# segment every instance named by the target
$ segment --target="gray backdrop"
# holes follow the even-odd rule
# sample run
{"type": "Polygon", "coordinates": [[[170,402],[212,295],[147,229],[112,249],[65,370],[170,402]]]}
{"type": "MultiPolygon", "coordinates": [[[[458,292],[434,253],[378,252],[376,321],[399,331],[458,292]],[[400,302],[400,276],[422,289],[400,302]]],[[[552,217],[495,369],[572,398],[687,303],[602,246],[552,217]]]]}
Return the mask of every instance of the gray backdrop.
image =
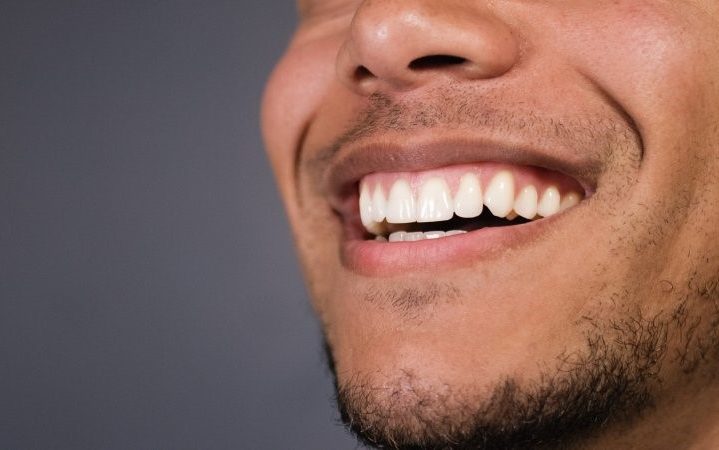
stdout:
{"type": "Polygon", "coordinates": [[[135,1],[1,0],[0,5],[0,449],[349,449],[357,447],[337,423],[329,378],[322,363],[318,333],[295,262],[288,230],[261,146],[257,113],[264,79],[283,48],[296,19],[292,0],[135,1]]]}

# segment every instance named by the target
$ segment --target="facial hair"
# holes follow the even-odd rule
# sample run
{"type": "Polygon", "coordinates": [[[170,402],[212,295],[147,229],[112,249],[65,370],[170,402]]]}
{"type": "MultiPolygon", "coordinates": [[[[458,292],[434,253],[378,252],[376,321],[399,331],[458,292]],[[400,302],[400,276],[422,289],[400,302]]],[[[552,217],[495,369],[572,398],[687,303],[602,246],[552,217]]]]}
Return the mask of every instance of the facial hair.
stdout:
{"type": "MultiPolygon", "coordinates": [[[[585,318],[586,330],[584,350],[560,354],[553,372],[544,372],[531,382],[522,384],[509,376],[498,380],[490,395],[482,397],[474,393],[453,389],[449,384],[438,382],[431,388],[417,380],[411,372],[405,371],[391,383],[374,387],[367,379],[357,376],[342,384],[338,384],[331,347],[325,339],[327,362],[334,379],[337,403],[342,421],[358,440],[370,447],[399,450],[526,449],[567,449],[574,448],[612,426],[631,424],[655,405],[654,388],[661,383],[660,370],[670,347],[684,349],[672,360],[680,362],[682,374],[690,375],[708,362],[715,365],[719,358],[719,333],[716,327],[707,327],[697,330],[698,321],[688,308],[689,299],[684,299],[673,311],[646,318],[639,313],[617,320],[585,318]],[[701,333],[701,339],[689,332],[690,326],[701,333]],[[669,346],[670,341],[680,341],[678,346],[669,346]]],[[[710,324],[719,324],[719,310],[715,310],[710,324]]]]}

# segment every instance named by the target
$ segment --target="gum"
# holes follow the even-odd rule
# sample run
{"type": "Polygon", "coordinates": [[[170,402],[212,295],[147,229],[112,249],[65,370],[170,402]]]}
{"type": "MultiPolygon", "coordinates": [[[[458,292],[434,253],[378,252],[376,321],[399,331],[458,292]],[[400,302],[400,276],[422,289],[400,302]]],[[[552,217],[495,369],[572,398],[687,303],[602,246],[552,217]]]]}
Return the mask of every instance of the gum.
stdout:
{"type": "Polygon", "coordinates": [[[442,178],[448,184],[452,195],[456,195],[461,177],[468,173],[473,173],[478,175],[484,193],[495,174],[504,170],[509,171],[514,176],[515,190],[517,194],[527,185],[533,185],[537,190],[540,196],[549,187],[556,187],[562,195],[572,192],[584,197],[584,190],[578,182],[564,174],[546,169],[530,166],[521,166],[492,162],[479,163],[449,166],[432,170],[413,172],[392,172],[374,173],[366,176],[361,180],[361,185],[366,185],[372,193],[378,184],[387,195],[394,183],[400,179],[405,179],[410,185],[412,192],[416,195],[425,181],[434,177],[442,178]]]}

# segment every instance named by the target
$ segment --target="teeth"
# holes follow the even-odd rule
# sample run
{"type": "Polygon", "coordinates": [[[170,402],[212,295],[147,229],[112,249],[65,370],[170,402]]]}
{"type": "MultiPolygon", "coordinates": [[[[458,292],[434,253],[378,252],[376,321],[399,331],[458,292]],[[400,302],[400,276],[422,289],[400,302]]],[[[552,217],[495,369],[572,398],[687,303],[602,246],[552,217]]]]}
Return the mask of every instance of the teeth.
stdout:
{"type": "Polygon", "coordinates": [[[403,179],[398,179],[393,185],[390,191],[388,201],[386,207],[386,218],[388,223],[408,223],[416,221],[416,213],[413,195],[409,183],[403,179]]]}
{"type": "Polygon", "coordinates": [[[454,211],[457,216],[464,218],[470,218],[479,216],[483,209],[483,202],[480,181],[477,175],[471,173],[467,173],[460,179],[458,191],[455,196],[454,205],[454,211]]]}
{"type": "Polygon", "coordinates": [[[442,176],[433,176],[426,179],[422,184],[417,196],[413,190],[414,183],[407,178],[398,178],[392,185],[387,196],[383,187],[386,183],[371,183],[364,180],[360,183],[359,208],[361,222],[368,232],[375,236],[378,242],[408,242],[429,239],[436,239],[462,234],[468,232],[463,230],[416,232],[402,231],[400,226],[387,224],[399,224],[449,221],[454,215],[464,218],[472,218],[480,215],[485,205],[494,216],[506,218],[511,221],[520,216],[529,220],[547,217],[574,206],[581,202],[585,197],[574,190],[561,194],[556,186],[549,186],[539,197],[537,189],[534,185],[526,185],[515,195],[515,181],[514,174],[508,170],[501,170],[495,174],[483,192],[479,176],[476,172],[466,171],[459,179],[456,194],[452,197],[448,183],[442,176]],[[388,234],[392,230],[400,230],[388,234]]]}
{"type": "Polygon", "coordinates": [[[467,233],[463,230],[452,230],[447,232],[441,231],[417,232],[410,233],[402,231],[394,232],[389,235],[388,240],[390,243],[397,242],[413,242],[413,241],[437,239],[467,233]]]}
{"type": "Polygon", "coordinates": [[[439,238],[444,237],[446,233],[443,231],[431,231],[429,232],[425,232],[424,235],[426,239],[435,239],[439,238]]]}
{"type": "Polygon", "coordinates": [[[375,188],[374,192],[372,196],[371,208],[372,216],[373,221],[377,222],[381,222],[385,219],[386,213],[386,202],[384,192],[380,184],[378,184],[375,188]]]}
{"type": "Polygon", "coordinates": [[[581,195],[575,192],[569,192],[562,196],[560,204],[560,211],[563,211],[578,204],[581,201],[582,197],[581,195]]]}
{"type": "Polygon", "coordinates": [[[509,214],[513,207],[514,201],[514,177],[509,171],[500,171],[494,176],[489,185],[484,196],[484,203],[495,217],[505,217],[509,214]]]}
{"type": "Polygon", "coordinates": [[[560,195],[556,187],[551,187],[547,188],[542,196],[537,208],[537,213],[543,217],[547,217],[559,212],[560,208],[560,195]]]}
{"type": "Polygon", "coordinates": [[[402,239],[406,242],[409,241],[417,241],[425,239],[425,236],[423,232],[412,232],[404,234],[404,239],[402,239]]]}
{"type": "Polygon", "coordinates": [[[434,177],[425,181],[420,192],[418,204],[419,213],[417,217],[417,222],[424,222],[445,221],[452,218],[454,212],[449,188],[444,180],[440,178],[434,177]]]}
{"type": "Polygon", "coordinates": [[[372,210],[372,203],[371,196],[369,188],[366,183],[363,183],[360,192],[359,203],[360,215],[362,224],[367,228],[371,225],[373,221],[372,210]]]}
{"type": "Polygon", "coordinates": [[[515,202],[514,207],[514,211],[520,216],[527,219],[532,219],[537,215],[538,196],[535,186],[529,185],[522,189],[515,202]]]}
{"type": "Polygon", "coordinates": [[[397,232],[391,233],[389,236],[389,242],[400,242],[404,241],[404,237],[407,233],[403,231],[399,231],[397,232]]]}

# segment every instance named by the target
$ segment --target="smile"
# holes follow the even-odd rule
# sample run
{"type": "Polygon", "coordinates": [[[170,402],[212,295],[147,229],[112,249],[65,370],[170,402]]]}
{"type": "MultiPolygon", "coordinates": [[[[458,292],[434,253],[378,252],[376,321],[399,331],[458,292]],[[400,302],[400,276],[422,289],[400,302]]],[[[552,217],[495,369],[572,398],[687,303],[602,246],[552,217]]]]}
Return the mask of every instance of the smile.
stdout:
{"type": "Polygon", "coordinates": [[[399,141],[385,135],[382,143],[376,140],[352,142],[334,156],[325,173],[324,193],[342,229],[339,252],[342,265],[349,270],[364,276],[381,277],[473,267],[483,262],[494,261],[511,250],[537,243],[552,236],[556,239],[558,230],[569,230],[581,215],[569,214],[575,209],[581,208],[597,189],[597,161],[591,158],[592,152],[576,152],[569,142],[553,141],[551,146],[543,147],[485,139],[445,133],[441,141],[428,132],[399,141]]]}
{"type": "Polygon", "coordinates": [[[363,177],[359,185],[358,207],[362,224],[370,237],[381,242],[415,242],[427,239],[436,239],[458,235],[485,228],[514,225],[542,219],[577,205],[584,197],[583,189],[577,182],[565,175],[542,168],[486,162],[452,166],[439,169],[415,172],[374,173],[363,177]]]}

